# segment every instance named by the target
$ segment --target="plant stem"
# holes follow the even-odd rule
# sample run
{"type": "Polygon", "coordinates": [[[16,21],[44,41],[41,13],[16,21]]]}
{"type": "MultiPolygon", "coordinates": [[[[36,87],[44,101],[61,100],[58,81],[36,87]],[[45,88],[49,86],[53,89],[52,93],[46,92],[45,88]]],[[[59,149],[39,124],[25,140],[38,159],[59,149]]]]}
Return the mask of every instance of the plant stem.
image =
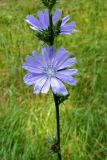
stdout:
{"type": "Polygon", "coordinates": [[[50,45],[53,45],[54,43],[54,39],[53,28],[52,15],[52,11],[53,10],[49,9],[49,14],[50,26],[50,31],[51,29],[50,35],[51,33],[50,40],[50,45]]]}
{"type": "Polygon", "coordinates": [[[58,152],[58,156],[59,160],[63,159],[61,157],[60,141],[60,122],[59,111],[59,107],[58,98],[54,93],[53,96],[54,94],[54,99],[56,110],[56,117],[57,131],[57,142],[58,152]]]}
{"type": "MultiPolygon", "coordinates": [[[[55,105],[56,109],[56,118],[57,132],[57,144],[58,152],[57,150],[58,158],[60,160],[62,159],[61,156],[60,141],[60,125],[59,110],[59,103],[57,95],[53,94],[54,98],[55,105]]],[[[52,9],[49,9],[49,12],[50,26],[51,35],[50,38],[51,36],[50,41],[50,45],[53,45],[54,43],[54,38],[53,29],[52,14],[52,9]]]]}

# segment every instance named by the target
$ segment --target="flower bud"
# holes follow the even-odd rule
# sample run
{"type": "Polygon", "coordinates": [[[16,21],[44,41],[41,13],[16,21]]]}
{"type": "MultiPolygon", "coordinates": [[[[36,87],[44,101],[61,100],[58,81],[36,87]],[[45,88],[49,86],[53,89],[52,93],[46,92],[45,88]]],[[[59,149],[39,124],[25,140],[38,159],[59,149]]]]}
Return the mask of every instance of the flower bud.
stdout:
{"type": "Polygon", "coordinates": [[[58,1],[56,0],[41,0],[44,5],[45,6],[50,9],[52,9],[56,3],[58,1]]]}

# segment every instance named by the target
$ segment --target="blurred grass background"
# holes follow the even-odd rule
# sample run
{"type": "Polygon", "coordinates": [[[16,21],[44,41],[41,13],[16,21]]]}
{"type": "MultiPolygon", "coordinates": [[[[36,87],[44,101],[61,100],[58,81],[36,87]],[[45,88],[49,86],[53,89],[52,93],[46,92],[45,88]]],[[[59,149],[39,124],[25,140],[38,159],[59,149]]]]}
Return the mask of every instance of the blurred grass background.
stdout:
{"type": "MultiPolygon", "coordinates": [[[[73,34],[70,36],[60,36],[56,41],[56,47],[63,46],[74,53],[72,54],[77,57],[78,61],[77,67],[79,70],[78,78],[79,82],[76,87],[68,87],[71,94],[68,100],[60,106],[61,130],[61,141],[63,160],[107,160],[107,0],[61,0],[61,3],[57,5],[57,7],[63,9],[63,16],[71,15],[72,19],[76,21],[77,27],[81,32],[73,34]]],[[[40,51],[40,46],[42,42],[35,38],[34,33],[25,22],[24,19],[29,13],[37,15],[37,10],[44,9],[38,0],[0,0],[0,160],[46,160],[57,159],[57,157],[49,154],[47,139],[50,137],[55,136],[56,129],[55,116],[55,109],[51,92],[47,95],[32,95],[33,87],[26,87],[22,80],[25,73],[21,66],[26,55],[31,54],[32,50],[36,49],[36,50],[40,51]]]]}

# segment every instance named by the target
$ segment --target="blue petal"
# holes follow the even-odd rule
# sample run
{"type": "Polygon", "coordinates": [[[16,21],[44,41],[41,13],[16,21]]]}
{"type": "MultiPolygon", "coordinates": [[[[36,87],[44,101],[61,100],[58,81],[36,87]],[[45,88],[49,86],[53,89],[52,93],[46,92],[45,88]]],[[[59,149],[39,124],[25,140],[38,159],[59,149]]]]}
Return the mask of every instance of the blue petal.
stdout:
{"type": "Polygon", "coordinates": [[[32,15],[28,15],[26,18],[26,22],[28,22],[32,27],[32,29],[37,30],[41,30],[42,29],[41,26],[40,22],[32,15]]]}
{"type": "Polygon", "coordinates": [[[41,48],[42,50],[42,55],[43,61],[45,65],[45,68],[50,62],[49,55],[48,51],[46,47],[42,46],[41,48]]]}
{"type": "Polygon", "coordinates": [[[63,35],[69,35],[73,33],[78,32],[77,30],[71,30],[67,31],[60,31],[60,34],[63,35]]]}
{"type": "MultiPolygon", "coordinates": [[[[25,67],[29,66],[30,67],[34,68],[34,70],[38,69],[43,70],[43,63],[40,61],[42,61],[41,56],[39,57],[38,55],[38,59],[36,56],[36,58],[31,56],[27,56],[26,59],[26,63],[22,66],[26,69],[25,67]]],[[[34,52],[33,51],[33,53],[34,53],[34,52]]]]}
{"type": "Polygon", "coordinates": [[[64,34],[67,35],[65,34],[70,35],[68,34],[79,32],[79,31],[75,29],[69,30],[71,29],[64,31],[60,31],[60,34],[64,34]]]}
{"type": "Polygon", "coordinates": [[[36,80],[37,80],[45,75],[41,74],[37,74],[29,73],[25,75],[24,78],[24,83],[28,85],[28,86],[31,85],[35,84],[36,80]]]}
{"type": "Polygon", "coordinates": [[[41,65],[43,67],[44,67],[46,63],[44,63],[42,55],[39,54],[35,51],[32,52],[32,53],[36,62],[38,62],[40,66],[41,65]]]}
{"type": "Polygon", "coordinates": [[[67,76],[73,76],[77,75],[78,71],[77,69],[71,69],[67,70],[64,70],[58,71],[58,75],[59,73],[64,75],[67,76]]]}
{"type": "Polygon", "coordinates": [[[55,55],[54,50],[54,46],[49,46],[48,48],[48,52],[51,65],[53,63],[55,55]]]}
{"type": "Polygon", "coordinates": [[[70,67],[74,65],[76,62],[76,58],[70,58],[68,59],[67,59],[64,63],[59,66],[58,66],[57,70],[65,69],[70,67]]]}
{"type": "Polygon", "coordinates": [[[61,26],[65,25],[70,19],[70,16],[67,16],[63,18],[62,21],[61,26]]]}
{"type": "Polygon", "coordinates": [[[62,11],[59,9],[57,9],[54,14],[52,19],[54,26],[56,23],[60,18],[62,14],[62,11]]]}
{"type": "Polygon", "coordinates": [[[48,79],[45,83],[41,91],[41,93],[45,93],[45,94],[49,91],[50,87],[50,78],[48,78],[48,79]]]}
{"type": "Polygon", "coordinates": [[[72,23],[68,23],[62,26],[61,28],[65,29],[64,28],[72,29],[76,28],[76,26],[75,22],[70,22],[72,23]]]}
{"type": "Polygon", "coordinates": [[[44,28],[44,30],[48,28],[48,27],[45,20],[45,13],[44,13],[41,11],[39,11],[38,13],[40,24],[41,22],[42,28],[43,30],[44,28]]]}
{"type": "Polygon", "coordinates": [[[27,56],[26,59],[26,63],[24,64],[27,64],[31,66],[36,67],[38,66],[38,68],[42,68],[41,64],[39,62],[37,58],[37,61],[34,57],[30,56],[27,56]]]}
{"type": "Polygon", "coordinates": [[[54,60],[54,66],[56,66],[58,68],[60,66],[69,58],[70,54],[65,48],[61,47],[61,49],[60,47],[56,53],[54,60]]]}
{"type": "Polygon", "coordinates": [[[52,77],[51,80],[51,84],[52,90],[54,93],[55,94],[63,95],[64,96],[68,94],[68,92],[66,88],[62,82],[56,78],[52,77]]]}
{"type": "Polygon", "coordinates": [[[38,68],[38,64],[37,66],[33,66],[32,64],[25,64],[27,63],[23,64],[23,66],[22,67],[26,70],[32,73],[41,74],[43,70],[43,69],[38,68]]]}
{"type": "Polygon", "coordinates": [[[35,94],[39,94],[42,88],[46,82],[47,78],[46,76],[43,76],[37,80],[34,87],[34,92],[35,94]]]}
{"type": "Polygon", "coordinates": [[[56,77],[63,81],[64,82],[70,85],[76,86],[74,85],[76,85],[78,81],[74,78],[70,76],[64,75],[58,72],[56,75],[56,77]]]}
{"type": "Polygon", "coordinates": [[[73,32],[73,31],[76,26],[75,22],[70,22],[72,23],[69,23],[61,27],[60,30],[61,34],[63,32],[69,32],[69,33],[73,32]]]}
{"type": "Polygon", "coordinates": [[[55,54],[54,53],[54,47],[52,46],[47,47],[49,48],[43,47],[41,47],[42,51],[42,55],[43,61],[45,64],[45,66],[52,64],[55,54]]]}

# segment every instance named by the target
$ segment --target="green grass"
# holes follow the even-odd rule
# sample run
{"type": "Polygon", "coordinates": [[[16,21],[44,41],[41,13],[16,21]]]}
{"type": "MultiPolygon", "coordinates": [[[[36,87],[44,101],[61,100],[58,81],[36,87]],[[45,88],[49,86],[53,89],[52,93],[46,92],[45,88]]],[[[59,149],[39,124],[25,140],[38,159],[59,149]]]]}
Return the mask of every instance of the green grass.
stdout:
{"type": "MultiPolygon", "coordinates": [[[[77,57],[78,61],[77,67],[79,70],[78,78],[79,82],[77,86],[68,88],[71,94],[68,100],[60,106],[61,130],[61,143],[63,160],[107,160],[107,0],[69,0],[67,3],[66,0],[61,0],[63,1],[56,6],[63,9],[63,15],[65,16],[68,14],[72,16],[72,20],[76,20],[77,28],[81,31],[70,36],[65,36],[59,37],[55,42],[56,48],[63,46],[74,53],[72,54],[77,57]]],[[[22,80],[25,73],[21,66],[26,55],[31,53],[34,49],[40,51],[40,46],[42,42],[35,38],[34,33],[28,26],[24,20],[25,17],[30,13],[37,15],[38,8],[43,10],[43,6],[36,0],[1,0],[0,3],[0,160],[54,160],[58,158],[56,156],[51,156],[48,150],[49,146],[47,141],[48,137],[52,137],[55,136],[56,129],[55,114],[55,109],[51,92],[47,95],[32,95],[33,87],[26,87],[22,80]]]]}

